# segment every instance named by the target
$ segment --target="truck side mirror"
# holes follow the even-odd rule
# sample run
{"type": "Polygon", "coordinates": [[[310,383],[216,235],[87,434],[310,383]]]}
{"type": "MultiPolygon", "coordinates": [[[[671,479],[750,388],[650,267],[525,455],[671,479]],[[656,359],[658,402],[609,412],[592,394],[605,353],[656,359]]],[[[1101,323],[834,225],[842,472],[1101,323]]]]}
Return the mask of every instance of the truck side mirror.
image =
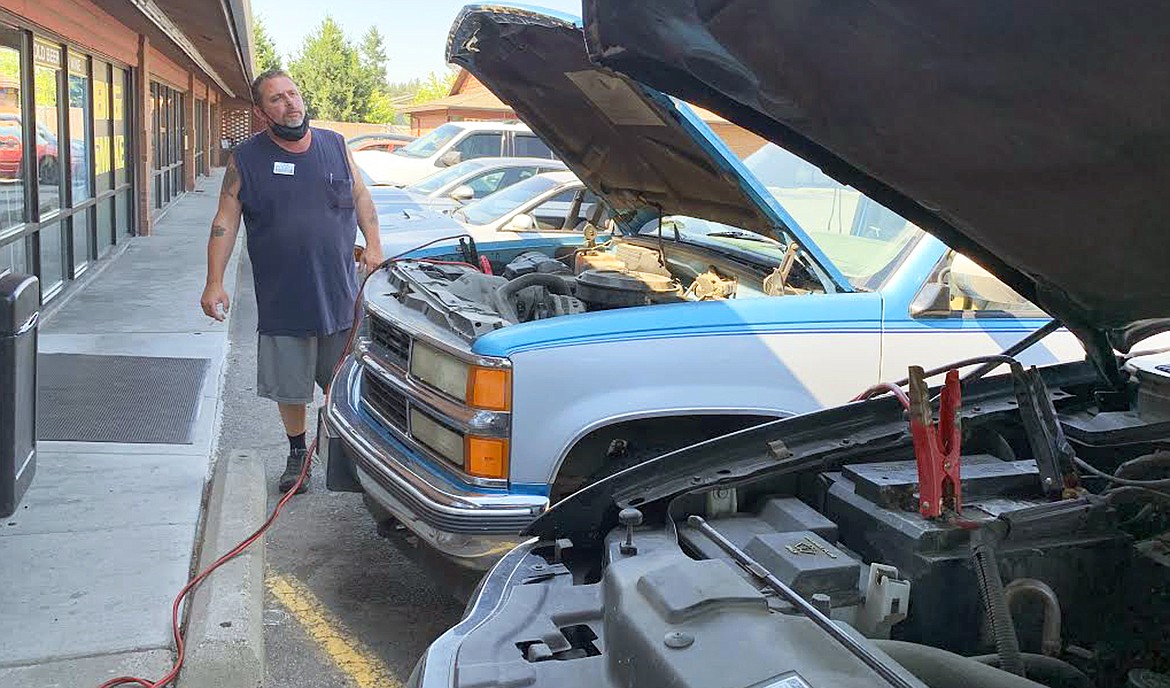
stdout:
{"type": "Polygon", "coordinates": [[[949,317],[952,311],[950,303],[950,289],[948,284],[937,282],[930,282],[923,286],[913,300],[910,306],[910,315],[915,318],[922,317],[949,317]]]}
{"type": "Polygon", "coordinates": [[[513,231],[531,231],[535,226],[535,222],[531,215],[525,214],[519,214],[507,222],[506,229],[513,231]]]}

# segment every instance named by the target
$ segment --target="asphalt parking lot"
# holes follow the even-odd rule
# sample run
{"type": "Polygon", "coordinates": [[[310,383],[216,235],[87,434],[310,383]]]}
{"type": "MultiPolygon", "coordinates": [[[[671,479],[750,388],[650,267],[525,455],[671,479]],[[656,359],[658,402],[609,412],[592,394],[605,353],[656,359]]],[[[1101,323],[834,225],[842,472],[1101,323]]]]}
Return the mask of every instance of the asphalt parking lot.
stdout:
{"type": "MultiPolygon", "coordinates": [[[[400,686],[407,679],[418,657],[430,642],[458,620],[463,606],[449,594],[446,581],[435,580],[377,533],[377,527],[364,508],[360,495],[325,491],[323,467],[315,466],[311,490],[294,498],[266,537],[266,589],[264,624],[267,659],[267,685],[306,688],[346,686],[400,686]]],[[[277,500],[275,481],[284,467],[287,445],[274,404],[255,395],[256,317],[249,262],[242,259],[238,293],[233,295],[232,341],[225,382],[225,410],[219,452],[249,451],[264,459],[270,509],[277,500]]]]}

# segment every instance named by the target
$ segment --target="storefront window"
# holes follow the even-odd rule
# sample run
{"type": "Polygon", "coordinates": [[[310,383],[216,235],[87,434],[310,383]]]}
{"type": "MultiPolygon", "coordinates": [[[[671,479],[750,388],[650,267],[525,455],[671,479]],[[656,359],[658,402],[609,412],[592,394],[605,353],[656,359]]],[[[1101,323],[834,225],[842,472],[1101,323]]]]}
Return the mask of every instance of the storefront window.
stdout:
{"type": "Polygon", "coordinates": [[[94,170],[96,182],[97,193],[113,189],[113,155],[109,74],[109,65],[95,60],[93,64],[93,125],[94,147],[94,170]]]}
{"type": "Polygon", "coordinates": [[[89,207],[73,215],[71,228],[72,238],[72,256],[75,276],[84,270],[90,256],[89,242],[91,221],[94,209],[89,207]]]}
{"type": "Polygon", "coordinates": [[[122,69],[113,67],[112,86],[113,143],[114,151],[114,182],[117,187],[129,183],[128,167],[129,163],[128,151],[129,131],[129,121],[126,115],[127,111],[126,100],[129,89],[126,84],[128,74],[122,69]]]}
{"type": "Polygon", "coordinates": [[[65,273],[64,260],[63,223],[56,223],[43,227],[37,234],[39,239],[40,249],[41,272],[40,277],[43,293],[47,294],[63,281],[65,273]]]}
{"type": "Polygon", "coordinates": [[[129,190],[118,192],[116,204],[115,205],[115,230],[118,235],[121,236],[131,233],[132,224],[132,220],[135,210],[135,203],[133,194],[129,190]]]}
{"type": "Polygon", "coordinates": [[[110,197],[99,202],[97,206],[97,223],[96,227],[97,247],[98,257],[103,256],[109,247],[113,244],[114,238],[113,230],[114,208],[115,198],[110,197]]]}
{"type": "MultiPolygon", "coordinates": [[[[21,96],[23,83],[20,56],[20,35],[16,30],[0,26],[0,232],[24,222],[24,190],[23,171],[26,165],[24,151],[23,114],[21,96]]],[[[4,269],[5,263],[0,256],[0,270],[4,269]]],[[[16,249],[5,247],[10,253],[16,249]]],[[[21,255],[23,261],[23,249],[21,255]]]]}
{"type": "Polygon", "coordinates": [[[26,259],[25,245],[26,241],[23,237],[0,246],[0,276],[10,273],[22,273],[26,274],[30,271],[26,259]]]}
{"type": "Polygon", "coordinates": [[[77,204],[93,197],[93,188],[90,180],[93,169],[93,160],[90,154],[90,143],[93,137],[92,130],[93,125],[90,99],[89,58],[70,52],[68,60],[69,70],[68,84],[69,100],[69,123],[73,203],[77,204]]]}
{"type": "Polygon", "coordinates": [[[36,142],[38,154],[37,173],[41,215],[47,215],[61,208],[61,194],[63,171],[61,164],[60,119],[62,60],[59,46],[37,40],[34,44],[35,69],[34,76],[34,98],[36,110],[36,142]]]}

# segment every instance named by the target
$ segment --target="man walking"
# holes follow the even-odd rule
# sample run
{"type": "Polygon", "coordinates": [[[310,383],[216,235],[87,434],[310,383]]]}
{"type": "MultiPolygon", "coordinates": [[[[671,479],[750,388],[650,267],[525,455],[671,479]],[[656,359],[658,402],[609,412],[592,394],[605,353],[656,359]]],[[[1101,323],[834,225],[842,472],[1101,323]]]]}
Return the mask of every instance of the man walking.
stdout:
{"type": "Polygon", "coordinates": [[[357,287],[354,253],[357,226],[365,236],[364,267],[370,271],[383,261],[376,209],[340,134],[311,127],[299,89],[286,72],[274,69],[257,76],[251,88],[255,115],[268,127],[237,147],[228,161],[218,206],[209,237],[207,281],[200,303],[205,314],[223,322],[230,301],[223,285],[224,274],[243,217],[254,277],[259,323],[257,394],[277,402],[290,447],[285,470],[279,481],[279,491],[285,493],[293,486],[307,457],[306,438],[307,405],[313,401],[314,383],[327,392],[333,370],[343,354],[353,318],[357,287]]]}

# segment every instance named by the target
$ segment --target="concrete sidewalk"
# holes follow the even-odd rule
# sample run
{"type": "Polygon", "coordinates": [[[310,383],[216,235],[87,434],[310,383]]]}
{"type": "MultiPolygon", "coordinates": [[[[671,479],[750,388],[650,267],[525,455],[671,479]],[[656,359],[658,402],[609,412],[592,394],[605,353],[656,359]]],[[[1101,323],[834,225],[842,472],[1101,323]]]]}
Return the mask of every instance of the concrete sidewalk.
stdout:
{"type": "MultiPolygon", "coordinates": [[[[202,505],[209,487],[222,409],[220,392],[228,346],[228,326],[206,318],[197,305],[204,283],[206,238],[217,201],[221,170],[176,203],[156,225],[154,236],[135,238],[62,304],[52,309],[40,330],[40,352],[202,358],[208,362],[192,444],[121,444],[90,442],[40,442],[35,482],[14,516],[0,523],[0,579],[6,587],[0,595],[0,686],[92,686],[125,673],[157,680],[174,661],[170,613],[172,599],[191,574],[193,557],[198,554],[202,505]]],[[[228,291],[233,294],[241,250],[236,251],[227,271],[228,291]]]]}

